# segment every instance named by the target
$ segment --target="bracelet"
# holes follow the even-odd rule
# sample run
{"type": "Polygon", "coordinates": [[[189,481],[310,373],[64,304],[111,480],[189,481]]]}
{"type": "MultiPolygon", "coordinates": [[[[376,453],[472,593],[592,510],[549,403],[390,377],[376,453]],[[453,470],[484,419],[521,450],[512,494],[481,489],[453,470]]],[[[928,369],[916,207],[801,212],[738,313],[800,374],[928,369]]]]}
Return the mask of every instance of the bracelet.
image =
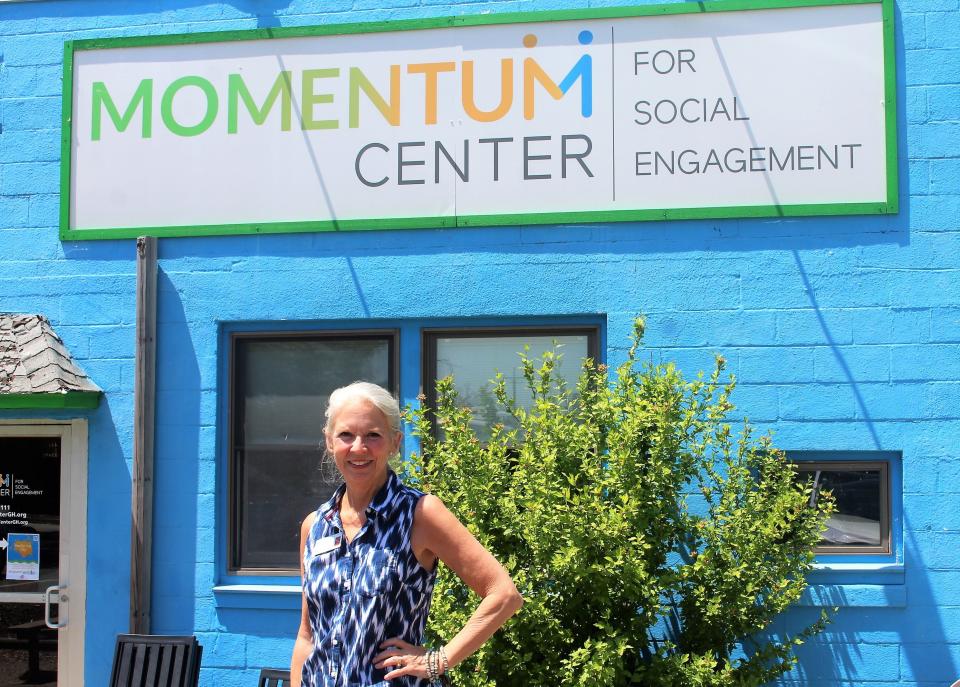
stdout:
{"type": "Polygon", "coordinates": [[[429,682],[433,685],[442,685],[446,683],[439,678],[448,672],[449,668],[449,661],[444,648],[439,648],[441,649],[426,651],[425,658],[429,682]]]}

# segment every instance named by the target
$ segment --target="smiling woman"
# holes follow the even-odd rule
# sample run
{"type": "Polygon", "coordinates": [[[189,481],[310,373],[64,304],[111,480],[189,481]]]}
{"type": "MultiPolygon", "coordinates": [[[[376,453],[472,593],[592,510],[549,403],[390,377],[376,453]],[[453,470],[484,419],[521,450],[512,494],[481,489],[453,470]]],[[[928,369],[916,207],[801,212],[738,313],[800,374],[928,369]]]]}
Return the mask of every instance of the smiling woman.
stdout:
{"type": "MultiPolygon", "coordinates": [[[[352,486],[351,492],[356,496],[360,487],[375,490],[381,486],[387,473],[387,461],[399,451],[402,434],[399,429],[400,417],[398,405],[395,399],[383,388],[369,382],[357,382],[332,392],[326,413],[327,421],[324,431],[328,454],[332,456],[339,471],[352,486]]],[[[347,537],[351,540],[360,527],[347,525],[347,537]]],[[[360,519],[359,514],[353,513],[346,517],[341,506],[341,518],[352,521],[360,519]]],[[[365,500],[369,503],[370,493],[365,500]]]]}
{"type": "Polygon", "coordinates": [[[440,683],[443,675],[472,654],[521,606],[522,600],[507,572],[437,498],[405,486],[387,463],[398,452],[402,438],[398,402],[383,388],[367,382],[357,382],[332,392],[326,414],[325,443],[344,481],[330,499],[303,520],[301,531],[302,616],[291,662],[292,686],[319,687],[343,674],[344,683],[384,687],[389,684],[411,687],[440,683]],[[445,645],[429,651],[423,646],[425,626],[439,560],[448,566],[483,600],[464,627],[445,645]]]}

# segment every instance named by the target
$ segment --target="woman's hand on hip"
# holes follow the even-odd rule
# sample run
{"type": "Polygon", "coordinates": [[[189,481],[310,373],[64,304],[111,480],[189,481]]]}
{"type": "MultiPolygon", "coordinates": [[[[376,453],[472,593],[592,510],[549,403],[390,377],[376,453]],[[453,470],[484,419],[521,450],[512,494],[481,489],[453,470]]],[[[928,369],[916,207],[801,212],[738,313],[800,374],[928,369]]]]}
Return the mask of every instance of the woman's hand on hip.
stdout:
{"type": "Polygon", "coordinates": [[[380,644],[382,651],[373,658],[375,668],[391,670],[384,676],[384,680],[391,680],[404,676],[413,676],[423,679],[429,678],[429,672],[426,659],[426,648],[414,645],[398,637],[394,637],[386,640],[380,644]]]}

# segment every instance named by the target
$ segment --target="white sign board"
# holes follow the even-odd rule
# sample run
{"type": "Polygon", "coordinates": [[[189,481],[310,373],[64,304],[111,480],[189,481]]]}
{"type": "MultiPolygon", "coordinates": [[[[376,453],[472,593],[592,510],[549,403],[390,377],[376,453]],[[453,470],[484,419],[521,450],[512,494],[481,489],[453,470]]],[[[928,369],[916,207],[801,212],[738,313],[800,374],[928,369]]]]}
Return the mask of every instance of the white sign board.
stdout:
{"type": "Polygon", "coordinates": [[[897,210],[889,24],[884,6],[872,3],[723,11],[669,14],[599,18],[588,10],[554,21],[473,19],[476,25],[436,28],[433,19],[399,31],[314,35],[319,29],[290,29],[280,38],[260,38],[257,32],[228,40],[197,36],[77,42],[70,48],[71,73],[64,105],[70,125],[69,149],[65,148],[63,234],[69,238],[313,230],[807,214],[890,212],[897,210]]]}

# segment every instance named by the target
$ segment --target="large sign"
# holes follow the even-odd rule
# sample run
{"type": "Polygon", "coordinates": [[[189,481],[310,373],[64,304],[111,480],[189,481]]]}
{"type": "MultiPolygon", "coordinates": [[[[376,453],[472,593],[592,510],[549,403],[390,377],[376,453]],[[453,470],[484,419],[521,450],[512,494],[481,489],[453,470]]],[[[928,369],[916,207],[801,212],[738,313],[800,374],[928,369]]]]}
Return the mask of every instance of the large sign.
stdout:
{"type": "Polygon", "coordinates": [[[727,2],[429,20],[391,25],[359,25],[73,42],[67,48],[65,68],[62,235],[72,238],[487,225],[685,218],[880,213],[897,211],[892,3],[860,2],[810,6],[802,1],[755,9],[727,2]]]}

